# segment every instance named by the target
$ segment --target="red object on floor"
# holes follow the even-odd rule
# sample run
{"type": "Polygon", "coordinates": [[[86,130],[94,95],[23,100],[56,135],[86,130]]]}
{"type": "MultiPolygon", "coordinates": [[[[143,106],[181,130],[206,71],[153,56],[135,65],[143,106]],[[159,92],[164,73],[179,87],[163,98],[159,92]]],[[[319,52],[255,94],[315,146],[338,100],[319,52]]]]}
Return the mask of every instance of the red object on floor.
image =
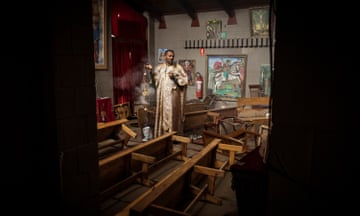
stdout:
{"type": "Polygon", "coordinates": [[[104,97],[100,98],[96,98],[96,106],[97,122],[105,122],[112,121],[114,120],[114,116],[111,99],[110,97],[104,97]]]}

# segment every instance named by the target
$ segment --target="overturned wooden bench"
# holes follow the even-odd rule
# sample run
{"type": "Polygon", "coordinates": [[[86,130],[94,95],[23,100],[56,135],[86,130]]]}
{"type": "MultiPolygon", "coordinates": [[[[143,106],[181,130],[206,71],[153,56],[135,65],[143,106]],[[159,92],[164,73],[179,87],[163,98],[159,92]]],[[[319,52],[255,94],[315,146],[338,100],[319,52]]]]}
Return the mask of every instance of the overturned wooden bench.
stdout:
{"type": "Polygon", "coordinates": [[[226,162],[219,168],[215,168],[216,158],[216,150],[220,144],[220,139],[215,139],[190,159],[186,161],[179,167],[173,171],[131,203],[115,216],[140,215],[191,215],[191,210],[198,201],[203,200],[218,205],[222,205],[222,200],[215,196],[215,180],[219,177],[224,177],[225,173],[223,169],[226,163],[226,162]]]}
{"type": "Polygon", "coordinates": [[[97,122],[97,140],[99,153],[99,157],[105,157],[109,154],[119,150],[123,149],[123,147],[128,145],[130,138],[134,138],[138,135],[125,124],[129,121],[126,119],[121,119],[107,122],[97,122]]]}
{"type": "Polygon", "coordinates": [[[148,177],[149,173],[159,165],[171,159],[183,160],[183,161],[187,160],[186,155],[187,144],[190,143],[190,139],[186,137],[177,136],[175,131],[170,133],[166,134],[149,141],[142,143],[130,148],[124,149],[106,158],[99,160],[100,197],[100,201],[108,198],[127,187],[131,184],[136,183],[140,183],[150,187],[153,183],[148,177]],[[173,145],[175,141],[181,144],[181,150],[175,150],[173,145]]]}
{"type": "Polygon", "coordinates": [[[240,112],[241,112],[247,109],[268,109],[270,105],[270,98],[268,97],[250,97],[248,98],[238,98],[237,101],[237,111],[240,112]]]}
{"type": "MultiPolygon", "coordinates": [[[[228,164],[224,168],[225,170],[229,170],[231,165],[235,164],[235,158],[236,154],[242,154],[251,151],[248,144],[250,138],[252,136],[253,142],[257,142],[260,134],[250,131],[242,129],[239,129],[227,135],[221,135],[221,134],[206,130],[202,131],[203,144],[206,145],[210,144],[214,139],[220,139],[221,141],[218,148],[218,152],[228,155],[228,164]]],[[[222,166],[222,162],[217,162],[216,167],[222,166]]],[[[256,143],[253,144],[256,145],[256,143]]]]}
{"type": "Polygon", "coordinates": [[[251,97],[249,98],[238,98],[237,101],[237,124],[241,124],[243,128],[257,132],[259,128],[258,127],[263,124],[265,125],[269,125],[271,121],[270,120],[270,110],[271,102],[269,97],[251,97]]]}

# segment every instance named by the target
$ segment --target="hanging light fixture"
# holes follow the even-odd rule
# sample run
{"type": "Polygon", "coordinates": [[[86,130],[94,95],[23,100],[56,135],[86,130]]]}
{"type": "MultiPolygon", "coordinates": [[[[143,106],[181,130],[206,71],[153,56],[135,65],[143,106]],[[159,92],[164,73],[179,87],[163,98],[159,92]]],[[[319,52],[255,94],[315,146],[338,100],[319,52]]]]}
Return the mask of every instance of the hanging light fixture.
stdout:
{"type": "Polygon", "coordinates": [[[200,55],[203,56],[205,55],[205,50],[202,46],[200,49],[200,55]]]}

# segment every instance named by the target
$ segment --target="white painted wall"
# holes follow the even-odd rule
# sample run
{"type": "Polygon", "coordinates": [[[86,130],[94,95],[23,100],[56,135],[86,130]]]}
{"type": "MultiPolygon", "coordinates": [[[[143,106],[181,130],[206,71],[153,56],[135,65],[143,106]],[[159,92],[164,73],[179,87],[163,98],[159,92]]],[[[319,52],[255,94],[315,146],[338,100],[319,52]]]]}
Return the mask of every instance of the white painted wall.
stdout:
{"type": "MultiPolygon", "coordinates": [[[[155,61],[158,54],[157,52],[158,48],[167,48],[175,50],[175,60],[184,59],[196,59],[196,71],[200,72],[203,77],[207,77],[206,72],[206,54],[233,55],[247,55],[246,97],[249,96],[248,84],[254,84],[259,82],[260,68],[261,64],[270,64],[270,54],[269,47],[259,48],[211,48],[205,49],[205,56],[200,56],[199,49],[185,49],[185,40],[206,40],[206,23],[210,20],[222,20],[222,31],[227,31],[227,39],[246,38],[250,38],[250,20],[249,9],[241,9],[239,10],[235,10],[237,21],[237,25],[227,25],[228,15],[223,11],[218,11],[198,13],[198,17],[200,25],[199,27],[191,27],[191,18],[185,14],[166,16],[165,17],[167,28],[165,29],[159,29],[159,23],[156,19],[154,22],[154,53],[150,53],[149,56],[155,56],[155,61]]],[[[195,99],[195,86],[189,86],[186,100],[195,99]]],[[[152,61],[155,65],[158,62],[152,61]]]]}
{"type": "MultiPolygon", "coordinates": [[[[149,27],[148,31],[149,39],[149,58],[155,66],[156,62],[158,48],[170,48],[175,50],[176,54],[175,60],[184,59],[196,59],[196,71],[200,72],[206,78],[206,56],[201,57],[198,49],[185,49],[185,40],[206,40],[206,23],[210,20],[222,20],[222,30],[227,32],[227,39],[247,38],[251,38],[250,29],[250,20],[249,9],[241,9],[235,10],[237,21],[237,25],[227,25],[228,15],[223,11],[218,11],[198,13],[200,27],[191,27],[191,18],[185,14],[173,15],[165,16],[167,29],[159,29],[159,22],[155,19],[153,24],[149,21],[149,27]]],[[[205,55],[210,54],[229,55],[227,54],[247,55],[246,97],[250,96],[248,86],[259,82],[260,68],[260,64],[269,64],[270,60],[270,54],[269,47],[263,48],[212,48],[205,49],[205,55]]],[[[108,21],[108,64],[108,70],[98,70],[95,72],[96,78],[96,93],[97,97],[113,97],[112,59],[111,26],[110,21],[108,21]]],[[[195,86],[189,86],[186,100],[195,99],[195,86]]],[[[109,13],[107,19],[111,21],[109,13]]],[[[148,17],[146,13],[144,17],[148,17]]]]}

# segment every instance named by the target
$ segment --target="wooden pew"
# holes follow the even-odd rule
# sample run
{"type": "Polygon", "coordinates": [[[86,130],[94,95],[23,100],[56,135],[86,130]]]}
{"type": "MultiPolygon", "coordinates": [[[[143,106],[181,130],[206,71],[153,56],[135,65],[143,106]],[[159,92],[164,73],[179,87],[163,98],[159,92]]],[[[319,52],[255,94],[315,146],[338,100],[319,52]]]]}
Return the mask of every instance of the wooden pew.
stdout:
{"type": "Polygon", "coordinates": [[[222,116],[236,116],[236,112],[237,107],[235,105],[234,107],[216,108],[210,109],[206,109],[195,111],[185,112],[184,132],[184,133],[187,132],[195,130],[200,129],[200,130],[204,128],[204,123],[207,121],[209,112],[214,112],[218,113],[222,116]]]}
{"type": "MultiPolygon", "coordinates": [[[[218,148],[218,152],[224,154],[228,156],[228,162],[224,168],[225,170],[229,170],[231,165],[235,163],[235,158],[236,154],[240,154],[248,152],[249,150],[247,143],[248,136],[253,136],[254,140],[258,140],[256,139],[258,135],[258,134],[248,131],[241,129],[240,129],[228,135],[222,135],[211,131],[203,130],[202,133],[203,140],[203,144],[206,145],[210,144],[214,139],[220,139],[221,141],[218,148]]],[[[215,167],[219,167],[223,165],[223,162],[216,161],[215,167]]]]}
{"type": "Polygon", "coordinates": [[[100,150],[103,149],[116,145],[120,144],[122,148],[125,144],[125,147],[130,139],[130,138],[134,138],[138,135],[125,124],[129,121],[126,119],[118,119],[120,120],[116,120],[108,122],[98,122],[97,125],[97,137],[98,147],[100,150]],[[122,131],[124,132],[124,136],[122,138],[120,134],[121,130],[122,131]]]}
{"type": "Polygon", "coordinates": [[[214,195],[215,185],[215,179],[219,177],[224,177],[225,173],[223,169],[224,165],[219,168],[214,168],[216,157],[216,150],[220,144],[220,139],[215,139],[199,152],[156,184],[131,203],[124,209],[115,215],[117,216],[140,215],[191,215],[190,211],[196,202],[202,199],[221,206],[222,200],[214,195]]]}
{"type": "MultiPolygon", "coordinates": [[[[206,107],[202,102],[198,104],[186,104],[184,107],[184,113],[185,117],[183,133],[190,132],[196,130],[202,130],[204,127],[204,123],[207,121],[209,112],[214,112],[218,113],[223,116],[236,116],[237,112],[237,106],[235,105],[230,107],[218,108],[211,108],[206,107]]],[[[147,108],[146,115],[144,115],[143,108],[140,108],[138,111],[139,125],[141,129],[145,122],[151,126],[155,125],[154,124],[155,114],[154,108],[147,108]]]]}
{"type": "Polygon", "coordinates": [[[148,177],[149,173],[162,163],[171,159],[186,160],[186,151],[187,145],[191,140],[186,137],[176,136],[176,132],[172,132],[156,138],[152,140],[142,143],[130,148],[124,149],[111,155],[108,157],[99,160],[100,197],[100,201],[106,199],[125,188],[134,182],[138,182],[148,186],[152,185],[153,183],[148,177]],[[182,149],[178,150],[174,150],[173,143],[175,141],[182,143],[182,149]]]}
{"type": "Polygon", "coordinates": [[[236,124],[240,124],[241,126],[240,127],[257,132],[259,128],[259,125],[266,124],[264,125],[269,125],[270,121],[270,113],[269,109],[271,104],[270,103],[270,98],[268,97],[252,97],[250,98],[238,98],[237,101],[237,120],[236,124]]]}
{"type": "Polygon", "coordinates": [[[246,109],[247,108],[255,109],[258,108],[268,108],[270,104],[270,98],[268,97],[250,97],[248,98],[238,98],[237,101],[237,111],[240,112],[246,109]]]}

